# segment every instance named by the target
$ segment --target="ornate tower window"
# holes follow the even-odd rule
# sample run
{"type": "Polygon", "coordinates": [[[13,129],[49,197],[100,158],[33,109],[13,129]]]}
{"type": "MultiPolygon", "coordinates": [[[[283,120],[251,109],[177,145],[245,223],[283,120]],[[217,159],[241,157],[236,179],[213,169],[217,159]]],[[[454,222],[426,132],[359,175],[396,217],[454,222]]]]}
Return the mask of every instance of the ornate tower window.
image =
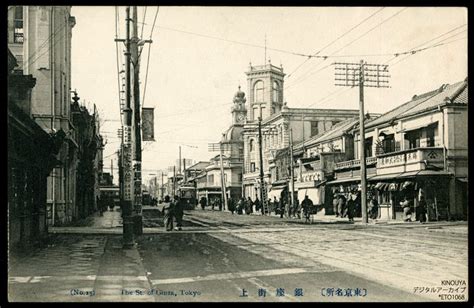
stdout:
{"type": "Polygon", "coordinates": [[[277,81],[273,81],[273,102],[281,102],[281,96],[280,94],[281,92],[279,83],[277,81]]]}
{"type": "Polygon", "coordinates": [[[23,29],[23,6],[16,6],[14,7],[13,26],[13,43],[18,43],[22,44],[24,40],[23,29]]]}
{"type": "Polygon", "coordinates": [[[264,85],[263,81],[260,80],[256,82],[254,86],[254,102],[263,102],[264,100],[264,85]]]}
{"type": "Polygon", "coordinates": [[[254,141],[252,138],[249,143],[249,151],[252,152],[254,151],[254,141]]]}

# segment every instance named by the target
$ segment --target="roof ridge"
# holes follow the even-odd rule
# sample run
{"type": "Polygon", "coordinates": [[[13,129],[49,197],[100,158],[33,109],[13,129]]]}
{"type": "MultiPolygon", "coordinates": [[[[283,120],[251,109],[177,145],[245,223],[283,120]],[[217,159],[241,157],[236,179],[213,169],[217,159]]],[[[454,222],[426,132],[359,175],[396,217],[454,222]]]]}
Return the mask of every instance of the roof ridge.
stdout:
{"type": "Polygon", "coordinates": [[[449,97],[449,100],[452,102],[458,98],[467,87],[468,85],[467,76],[466,79],[463,81],[462,82],[458,89],[449,97]]]}

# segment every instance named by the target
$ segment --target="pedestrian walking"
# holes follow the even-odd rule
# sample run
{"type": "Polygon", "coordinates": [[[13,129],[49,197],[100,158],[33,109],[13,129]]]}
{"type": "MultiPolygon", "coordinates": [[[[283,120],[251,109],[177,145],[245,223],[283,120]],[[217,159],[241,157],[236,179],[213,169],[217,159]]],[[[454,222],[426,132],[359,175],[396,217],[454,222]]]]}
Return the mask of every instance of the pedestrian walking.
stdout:
{"type": "Polygon", "coordinates": [[[333,202],[332,200],[333,204],[333,210],[335,214],[335,217],[339,217],[338,202],[339,204],[338,199],[338,195],[334,195],[333,202]]]}
{"type": "Polygon", "coordinates": [[[274,196],[273,203],[273,209],[276,215],[279,213],[279,204],[277,198],[276,200],[276,196],[274,196]]]}
{"type": "Polygon", "coordinates": [[[378,211],[379,207],[377,199],[375,195],[372,195],[370,199],[369,206],[370,208],[369,213],[369,217],[374,220],[378,218],[378,211]]]}
{"type": "Polygon", "coordinates": [[[245,207],[245,211],[247,215],[251,214],[253,211],[253,202],[250,197],[251,196],[249,196],[246,202],[245,207]]]}
{"type": "Polygon", "coordinates": [[[231,213],[233,215],[235,211],[235,202],[233,198],[230,198],[229,200],[228,209],[231,213]]]}
{"type": "Polygon", "coordinates": [[[245,207],[245,199],[242,197],[241,197],[237,204],[237,213],[238,215],[242,215],[245,207]]]}
{"type": "Polygon", "coordinates": [[[310,222],[311,208],[313,207],[313,203],[311,199],[306,195],[305,196],[305,197],[301,204],[302,210],[303,208],[303,212],[305,219],[305,223],[310,222]]]}
{"type": "Polygon", "coordinates": [[[173,229],[173,209],[174,205],[171,201],[169,196],[167,195],[164,200],[162,212],[164,216],[164,224],[167,232],[168,231],[172,231],[173,229]]]}
{"type": "Polygon", "coordinates": [[[295,198],[295,213],[298,219],[301,219],[301,205],[298,199],[299,198],[295,198]]]}
{"type": "Polygon", "coordinates": [[[346,199],[344,195],[343,194],[339,194],[338,199],[338,209],[339,217],[344,218],[345,216],[346,201],[346,199]]]}
{"type": "Polygon", "coordinates": [[[222,212],[222,204],[221,199],[216,199],[217,206],[220,212],[221,210],[222,212]]]}
{"type": "Polygon", "coordinates": [[[202,210],[205,210],[205,208],[207,204],[207,199],[205,197],[201,197],[200,202],[200,203],[202,210]]]}
{"type": "Polygon", "coordinates": [[[257,212],[259,212],[261,208],[261,204],[259,199],[258,198],[257,196],[254,202],[255,208],[256,213],[257,212]]]}
{"type": "Polygon", "coordinates": [[[412,215],[411,206],[409,200],[408,201],[406,197],[404,197],[400,204],[402,206],[404,215],[403,218],[404,221],[406,222],[410,222],[411,220],[412,215]]]}
{"type": "Polygon", "coordinates": [[[176,230],[181,231],[182,229],[182,224],[184,212],[184,199],[177,196],[175,196],[174,208],[173,213],[176,220],[176,230]]]}
{"type": "Polygon", "coordinates": [[[356,196],[354,191],[349,197],[347,201],[347,215],[349,222],[353,222],[356,208],[356,196]]]}
{"type": "Polygon", "coordinates": [[[278,204],[279,205],[280,217],[281,218],[283,218],[285,213],[285,203],[283,198],[281,198],[278,204]]]}
{"type": "Polygon", "coordinates": [[[419,223],[425,223],[426,221],[427,208],[427,204],[425,199],[424,196],[420,196],[420,198],[419,203],[417,207],[418,211],[418,216],[417,220],[421,222],[419,223]]]}

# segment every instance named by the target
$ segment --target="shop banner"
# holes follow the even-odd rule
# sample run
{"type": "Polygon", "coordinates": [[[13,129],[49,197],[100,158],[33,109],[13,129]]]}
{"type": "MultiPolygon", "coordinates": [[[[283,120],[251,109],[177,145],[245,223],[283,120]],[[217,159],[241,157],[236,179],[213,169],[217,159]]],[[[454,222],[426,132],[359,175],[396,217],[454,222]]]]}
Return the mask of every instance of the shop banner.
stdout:
{"type": "Polygon", "coordinates": [[[154,136],[154,108],[147,107],[143,107],[142,110],[142,140],[145,141],[155,141],[154,136]]]}

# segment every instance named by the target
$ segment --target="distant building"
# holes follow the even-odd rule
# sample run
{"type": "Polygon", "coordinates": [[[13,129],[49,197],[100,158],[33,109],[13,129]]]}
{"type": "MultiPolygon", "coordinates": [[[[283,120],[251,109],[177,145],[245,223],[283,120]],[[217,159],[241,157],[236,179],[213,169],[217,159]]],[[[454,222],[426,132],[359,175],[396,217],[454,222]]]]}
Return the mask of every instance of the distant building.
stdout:
{"type": "MultiPolygon", "coordinates": [[[[102,136],[100,134],[99,120],[97,111],[94,104],[94,113],[91,114],[86,107],[79,104],[79,98],[76,92],[71,105],[71,116],[74,127],[73,136],[77,144],[75,151],[71,153],[77,162],[76,195],[76,203],[73,208],[72,219],[84,218],[98,210],[97,201],[100,195],[99,187],[101,181],[103,165],[102,156],[103,147],[104,147],[102,136]]],[[[112,178],[110,178],[110,185],[112,185],[112,178]]]]}
{"type": "MultiPolygon", "coordinates": [[[[268,193],[272,188],[271,173],[272,163],[278,151],[287,148],[290,144],[290,128],[292,132],[293,144],[297,143],[322,133],[338,123],[347,119],[358,117],[358,110],[297,108],[289,108],[284,101],[284,75],[283,68],[268,64],[259,66],[250,66],[247,75],[249,98],[249,114],[243,127],[244,157],[243,182],[244,196],[254,199],[258,196],[260,200],[260,166],[258,121],[261,117],[263,162],[264,184],[264,195],[268,197],[268,193]]],[[[276,183],[276,185],[286,185],[286,183],[276,183]]]]}

